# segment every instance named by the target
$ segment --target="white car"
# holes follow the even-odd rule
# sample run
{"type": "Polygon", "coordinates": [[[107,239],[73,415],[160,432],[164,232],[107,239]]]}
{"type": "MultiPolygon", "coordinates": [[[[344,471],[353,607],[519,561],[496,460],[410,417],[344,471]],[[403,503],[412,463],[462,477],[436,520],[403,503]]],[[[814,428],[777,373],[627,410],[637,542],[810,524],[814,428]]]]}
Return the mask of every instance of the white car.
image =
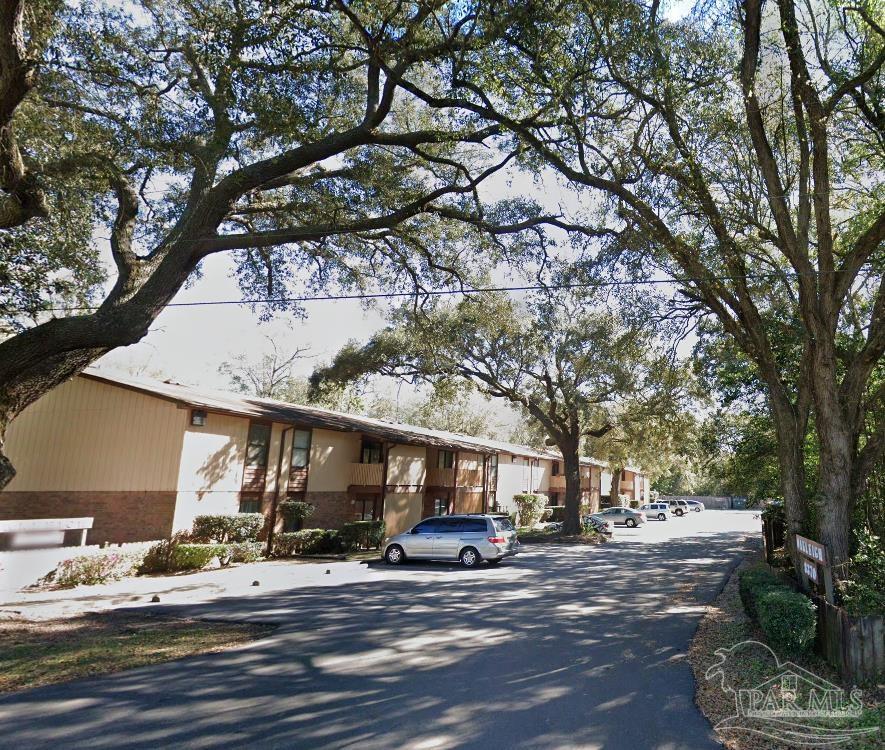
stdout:
{"type": "Polygon", "coordinates": [[[661,502],[657,503],[651,503],[640,506],[640,510],[645,513],[646,517],[649,519],[655,519],[664,521],[669,519],[670,507],[667,503],[661,502]]]}
{"type": "Polygon", "coordinates": [[[701,512],[701,511],[705,510],[705,506],[702,502],[693,500],[688,500],[684,502],[686,502],[690,510],[697,512],[701,512]]]}
{"type": "Polygon", "coordinates": [[[668,500],[670,511],[677,516],[683,516],[692,510],[687,501],[679,499],[668,500]]]}

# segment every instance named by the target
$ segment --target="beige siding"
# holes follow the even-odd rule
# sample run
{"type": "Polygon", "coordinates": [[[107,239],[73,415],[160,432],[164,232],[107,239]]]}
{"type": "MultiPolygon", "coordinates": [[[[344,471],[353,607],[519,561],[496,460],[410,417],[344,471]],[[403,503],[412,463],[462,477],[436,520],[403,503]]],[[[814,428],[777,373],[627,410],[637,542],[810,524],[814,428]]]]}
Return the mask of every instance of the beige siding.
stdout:
{"type": "Polygon", "coordinates": [[[396,445],[391,448],[389,455],[387,485],[399,485],[424,486],[426,478],[426,449],[422,446],[396,445]]]}
{"type": "Polygon", "coordinates": [[[517,509],[512,497],[516,494],[520,494],[524,491],[523,482],[523,475],[524,469],[520,458],[520,463],[514,464],[509,454],[501,454],[499,460],[497,494],[497,502],[499,507],[506,512],[513,512],[517,509]]]}
{"type": "Polygon", "coordinates": [[[178,493],[173,524],[174,530],[190,529],[194,516],[200,515],[237,512],[242,481],[249,422],[247,418],[208,413],[206,426],[187,426],[182,447],[180,469],[177,483],[178,493]]]}
{"type": "Polygon", "coordinates": [[[317,429],[313,430],[307,492],[346,492],[350,482],[350,463],[358,461],[361,439],[361,434],[317,429]]]}
{"type": "Polygon", "coordinates": [[[23,411],[11,424],[8,431],[6,449],[18,472],[8,487],[10,491],[175,491],[179,471],[179,460],[185,428],[189,420],[189,411],[168,401],[81,377],[77,377],[53,390],[23,411]]]}
{"type": "Polygon", "coordinates": [[[423,493],[387,493],[384,502],[384,517],[386,533],[391,536],[402,532],[412,527],[422,519],[423,493]]]}
{"type": "MultiPolygon", "coordinates": [[[[549,482],[552,471],[552,460],[543,459],[539,459],[537,466],[533,467],[533,476],[534,490],[541,493],[547,494],[549,489],[549,482]]],[[[560,462],[560,470],[562,470],[562,462],[560,462]]]]}

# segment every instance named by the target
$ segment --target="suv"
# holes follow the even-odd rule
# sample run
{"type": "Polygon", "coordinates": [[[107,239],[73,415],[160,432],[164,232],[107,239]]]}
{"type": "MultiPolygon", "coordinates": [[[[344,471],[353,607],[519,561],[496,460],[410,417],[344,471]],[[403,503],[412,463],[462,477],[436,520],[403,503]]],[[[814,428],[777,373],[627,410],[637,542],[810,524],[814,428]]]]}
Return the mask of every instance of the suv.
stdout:
{"type": "Polygon", "coordinates": [[[670,509],[675,515],[682,516],[693,509],[691,507],[685,500],[677,499],[667,501],[668,502],[670,509]]]}
{"type": "Polygon", "coordinates": [[[398,565],[409,559],[459,560],[464,567],[473,568],[483,560],[492,565],[499,563],[503,558],[517,554],[520,550],[517,534],[509,518],[505,516],[484,514],[438,516],[425,519],[409,530],[385,540],[383,556],[389,565],[398,565]]]}
{"type": "Polygon", "coordinates": [[[646,514],[648,518],[655,518],[662,521],[667,520],[669,517],[670,506],[666,503],[661,502],[657,503],[651,503],[642,505],[639,509],[646,514]]]}

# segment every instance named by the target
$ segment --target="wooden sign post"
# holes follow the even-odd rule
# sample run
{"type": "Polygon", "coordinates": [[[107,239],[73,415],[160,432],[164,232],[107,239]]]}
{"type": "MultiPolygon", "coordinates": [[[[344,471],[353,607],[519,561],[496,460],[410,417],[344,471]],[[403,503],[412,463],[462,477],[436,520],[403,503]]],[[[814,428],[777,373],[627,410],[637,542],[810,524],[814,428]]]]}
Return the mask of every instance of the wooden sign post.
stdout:
{"type": "Polygon", "coordinates": [[[800,577],[806,590],[810,590],[810,583],[814,584],[815,588],[820,588],[822,579],[826,599],[828,603],[834,604],[832,572],[826,547],[819,543],[796,534],[796,548],[800,555],[800,577]]]}

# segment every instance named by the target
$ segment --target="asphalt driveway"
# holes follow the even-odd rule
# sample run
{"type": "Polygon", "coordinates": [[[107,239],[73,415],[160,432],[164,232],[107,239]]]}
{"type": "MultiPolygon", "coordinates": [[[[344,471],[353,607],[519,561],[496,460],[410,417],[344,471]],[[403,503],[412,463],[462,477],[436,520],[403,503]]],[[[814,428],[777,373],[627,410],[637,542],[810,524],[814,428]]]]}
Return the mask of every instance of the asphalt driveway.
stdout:
{"type": "Polygon", "coordinates": [[[747,544],[747,514],[707,513],[617,535],[619,540],[603,547],[538,547],[494,569],[467,571],[445,564],[415,564],[389,573],[382,565],[369,570],[365,580],[334,586],[311,586],[164,608],[173,614],[276,622],[281,626],[269,637],[244,648],[18,694],[0,700],[0,734],[6,747],[120,748],[160,747],[397,748],[621,748],[627,750],[719,747],[693,701],[694,686],[685,653],[705,603],[713,598],[747,544]]]}

